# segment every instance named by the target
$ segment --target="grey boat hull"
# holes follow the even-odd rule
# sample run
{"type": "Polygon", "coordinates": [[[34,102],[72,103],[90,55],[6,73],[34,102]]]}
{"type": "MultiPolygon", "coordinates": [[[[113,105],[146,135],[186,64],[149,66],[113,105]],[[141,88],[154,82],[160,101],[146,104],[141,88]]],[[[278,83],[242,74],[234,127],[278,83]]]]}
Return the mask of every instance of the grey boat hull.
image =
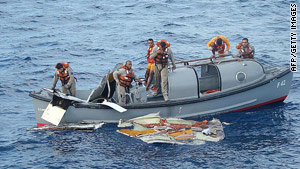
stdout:
{"type": "MultiPolygon", "coordinates": [[[[128,105],[122,106],[128,110],[123,113],[118,112],[115,110],[105,106],[96,104],[89,104],[79,103],[70,106],[63,117],[62,122],[74,123],[79,122],[91,122],[98,121],[110,123],[117,123],[121,119],[125,120],[155,112],[161,112],[161,117],[174,117],[183,118],[197,116],[246,110],[268,104],[285,100],[289,92],[292,81],[293,74],[287,69],[283,71],[275,76],[268,75],[261,81],[257,83],[233,90],[217,92],[206,95],[199,98],[181,99],[176,99],[165,102],[158,103],[154,102],[150,102],[142,104],[128,105]]],[[[37,126],[42,126],[50,123],[41,118],[41,117],[50,100],[47,98],[42,97],[34,93],[29,94],[33,99],[35,113],[35,117],[37,122],[37,126]]],[[[77,91],[82,92],[88,93],[85,91],[77,91]]]]}

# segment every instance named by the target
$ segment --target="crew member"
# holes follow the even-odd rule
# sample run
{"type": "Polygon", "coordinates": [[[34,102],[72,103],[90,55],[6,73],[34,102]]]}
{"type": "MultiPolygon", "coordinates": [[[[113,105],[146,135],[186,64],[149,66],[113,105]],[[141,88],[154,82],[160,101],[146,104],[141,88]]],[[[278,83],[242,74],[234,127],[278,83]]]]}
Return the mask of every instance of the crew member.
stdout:
{"type": "Polygon", "coordinates": [[[213,38],[207,43],[207,45],[208,49],[212,51],[212,57],[215,57],[215,52],[217,51],[219,55],[220,56],[224,56],[229,54],[230,44],[227,38],[228,37],[222,36],[218,36],[213,38]],[[225,49],[225,43],[226,45],[226,52],[225,49]]]}
{"type": "Polygon", "coordinates": [[[131,85],[131,84],[134,79],[139,82],[142,83],[142,81],[135,75],[133,70],[132,67],[132,62],[130,61],[126,61],[125,65],[122,65],[121,68],[113,73],[113,76],[117,84],[117,88],[118,100],[119,104],[126,104],[127,102],[125,93],[129,93],[130,92],[129,89],[131,85]]]}
{"type": "Polygon", "coordinates": [[[147,40],[148,47],[147,56],[146,54],[148,63],[147,68],[145,75],[145,83],[144,83],[146,87],[146,91],[148,91],[149,87],[149,86],[151,83],[153,78],[154,70],[154,60],[152,59],[150,59],[150,54],[152,51],[155,45],[153,39],[152,40],[151,38],[147,40]]]}
{"type": "Polygon", "coordinates": [[[52,88],[50,89],[54,90],[57,82],[59,78],[61,81],[62,91],[63,93],[68,95],[75,96],[76,94],[76,83],[75,78],[73,74],[73,72],[71,68],[68,63],[62,62],[61,63],[57,63],[55,67],[56,69],[53,80],[52,88]]]}
{"type": "Polygon", "coordinates": [[[150,59],[154,59],[155,65],[154,72],[155,76],[155,80],[157,89],[155,95],[159,94],[161,89],[161,91],[162,93],[165,101],[168,101],[168,59],[170,59],[173,65],[172,70],[175,70],[176,68],[175,62],[174,61],[174,57],[172,51],[170,47],[170,42],[169,44],[166,40],[162,40],[157,42],[155,47],[150,55],[150,59]]]}
{"type": "Polygon", "coordinates": [[[241,42],[236,45],[237,50],[236,57],[239,57],[245,59],[253,59],[254,57],[255,51],[254,46],[250,45],[250,43],[249,43],[247,38],[243,38],[241,42]]]}

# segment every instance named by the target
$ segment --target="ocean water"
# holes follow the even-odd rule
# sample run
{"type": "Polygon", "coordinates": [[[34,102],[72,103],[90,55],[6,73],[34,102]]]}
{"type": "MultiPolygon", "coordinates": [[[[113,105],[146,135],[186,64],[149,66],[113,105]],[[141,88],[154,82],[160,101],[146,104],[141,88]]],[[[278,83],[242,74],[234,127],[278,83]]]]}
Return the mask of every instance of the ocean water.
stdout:
{"type": "MultiPolygon", "coordinates": [[[[171,47],[177,60],[184,60],[208,57],[211,53],[206,49],[206,43],[217,34],[227,36],[232,46],[231,51],[235,54],[235,46],[243,37],[247,37],[256,50],[256,59],[267,65],[288,65],[290,61],[290,3],[299,3],[298,1],[244,0],[197,1],[193,0],[165,0],[161,1],[147,0],[134,1],[116,0],[109,1],[83,0],[72,1],[68,0],[0,0],[0,168],[300,168],[300,91],[300,74],[295,72],[289,96],[283,103],[270,105],[257,109],[242,112],[200,117],[194,120],[200,120],[216,118],[232,124],[225,127],[225,140],[216,143],[212,142],[197,146],[158,144],[146,144],[139,140],[129,138],[115,132],[117,128],[115,124],[109,124],[94,132],[66,131],[42,131],[34,132],[25,130],[36,126],[32,100],[28,95],[31,91],[51,86],[55,63],[63,61],[69,62],[76,74],[78,89],[95,88],[104,74],[110,70],[117,63],[132,60],[135,71],[139,76],[143,76],[147,64],[145,56],[147,48],[146,41],[150,37],[156,40],[165,39],[171,43],[171,47]]],[[[299,16],[296,24],[299,28],[299,16]]]]}

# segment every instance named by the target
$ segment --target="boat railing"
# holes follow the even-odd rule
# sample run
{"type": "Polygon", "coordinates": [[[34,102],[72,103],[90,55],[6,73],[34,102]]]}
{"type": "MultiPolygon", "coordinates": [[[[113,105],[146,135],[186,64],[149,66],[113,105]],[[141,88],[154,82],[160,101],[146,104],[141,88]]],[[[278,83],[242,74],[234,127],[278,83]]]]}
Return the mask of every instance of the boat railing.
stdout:
{"type": "Polygon", "coordinates": [[[177,64],[182,64],[183,63],[185,65],[189,65],[190,62],[196,62],[206,60],[204,61],[208,60],[212,61],[212,57],[207,57],[209,58],[203,58],[191,60],[185,61],[179,61],[174,63],[177,64]]]}
{"type": "Polygon", "coordinates": [[[213,57],[213,56],[210,57],[197,59],[185,61],[179,61],[174,63],[177,64],[184,64],[180,66],[176,66],[179,67],[187,67],[200,66],[210,64],[219,64],[224,62],[228,62],[241,60],[241,58],[237,58],[233,57],[234,56],[231,54],[227,55],[218,55],[213,57]],[[228,59],[224,60],[223,58],[227,57],[228,56],[232,56],[233,58],[232,59],[228,59]],[[194,64],[189,64],[191,63],[196,63],[194,64]],[[221,59],[223,60],[218,60],[221,59]]]}

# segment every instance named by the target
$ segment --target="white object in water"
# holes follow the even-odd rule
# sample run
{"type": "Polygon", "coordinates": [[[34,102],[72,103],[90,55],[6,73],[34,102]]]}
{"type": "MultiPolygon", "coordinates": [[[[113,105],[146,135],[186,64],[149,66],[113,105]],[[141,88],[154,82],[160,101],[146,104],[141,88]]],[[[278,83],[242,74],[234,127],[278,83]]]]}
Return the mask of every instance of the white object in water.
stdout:
{"type": "Polygon", "coordinates": [[[57,126],[61,121],[61,120],[63,117],[66,111],[62,108],[57,106],[54,106],[50,103],[49,103],[43,114],[41,118],[57,126]]]}
{"type": "Polygon", "coordinates": [[[128,110],[124,108],[117,104],[110,102],[109,102],[106,100],[105,100],[101,103],[100,104],[108,106],[121,113],[125,112],[126,111],[128,110]]]}
{"type": "Polygon", "coordinates": [[[61,125],[57,126],[50,125],[46,125],[44,126],[31,129],[27,129],[27,131],[32,131],[49,130],[76,130],[91,131],[96,130],[100,128],[101,128],[104,123],[102,122],[93,122],[91,123],[65,123],[61,125]]]}
{"type": "Polygon", "coordinates": [[[211,135],[211,128],[209,127],[209,128],[204,129],[203,128],[202,133],[206,135],[211,135]]]}

